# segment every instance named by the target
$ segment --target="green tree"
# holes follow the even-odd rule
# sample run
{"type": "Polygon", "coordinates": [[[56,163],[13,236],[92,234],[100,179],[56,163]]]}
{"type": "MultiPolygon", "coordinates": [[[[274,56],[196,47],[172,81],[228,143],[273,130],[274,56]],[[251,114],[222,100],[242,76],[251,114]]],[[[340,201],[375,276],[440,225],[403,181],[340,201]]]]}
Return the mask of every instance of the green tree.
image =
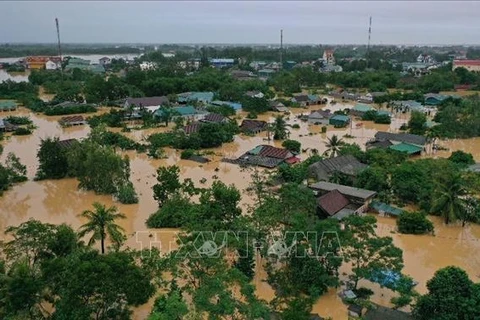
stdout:
{"type": "Polygon", "coordinates": [[[287,128],[286,127],[286,123],[283,117],[284,116],[277,116],[273,124],[274,139],[277,140],[283,140],[287,138],[288,134],[287,128]]]}
{"type": "Polygon", "coordinates": [[[479,289],[478,284],[474,285],[464,270],[454,266],[450,266],[439,270],[435,273],[434,277],[427,282],[428,293],[419,298],[413,311],[416,319],[423,320],[439,320],[474,319],[480,317],[480,309],[477,308],[480,303],[479,289]]]}
{"type": "Polygon", "coordinates": [[[116,248],[119,248],[125,239],[124,230],[123,228],[116,224],[116,220],[127,218],[124,214],[117,212],[117,208],[113,206],[108,208],[104,205],[97,202],[93,203],[94,211],[88,210],[83,211],[80,217],[85,218],[89,221],[79,228],[79,236],[83,237],[87,234],[92,233],[88,243],[89,246],[93,245],[99,239],[101,243],[101,253],[105,254],[105,241],[108,236],[114,244],[116,248]]]}
{"type": "Polygon", "coordinates": [[[48,138],[41,141],[40,148],[37,153],[37,157],[39,161],[39,165],[36,176],[37,179],[60,179],[66,176],[69,170],[68,165],[67,150],[59,145],[59,138],[48,138]]]}
{"type": "Polygon", "coordinates": [[[324,154],[329,156],[331,158],[336,157],[339,153],[341,149],[341,147],[344,143],[343,140],[336,135],[334,135],[330,138],[327,138],[327,142],[325,144],[327,148],[324,154]]]}
{"type": "Polygon", "coordinates": [[[434,203],[430,212],[440,214],[444,219],[446,224],[453,222],[459,218],[465,209],[465,199],[464,197],[467,193],[465,183],[460,174],[456,173],[447,175],[444,179],[440,180],[435,192],[434,203]]]}
{"type": "Polygon", "coordinates": [[[131,315],[130,307],[145,304],[155,291],[151,281],[151,275],[137,264],[132,253],[126,252],[114,252],[102,255],[92,250],[85,250],[54,261],[45,268],[45,277],[53,284],[51,288],[54,298],[54,310],[53,318],[62,320],[73,319],[96,319],[100,320],[115,319],[129,319],[131,315]]]}
{"type": "Polygon", "coordinates": [[[167,127],[174,117],[179,115],[179,114],[174,108],[168,107],[163,107],[162,109],[161,107],[161,112],[159,118],[160,121],[164,122],[167,127]]]}
{"type": "Polygon", "coordinates": [[[409,119],[408,126],[410,133],[420,135],[424,135],[426,131],[426,117],[425,113],[416,111],[412,111],[410,121],[409,119]]]}
{"type": "Polygon", "coordinates": [[[467,167],[469,165],[475,164],[475,161],[472,154],[471,153],[467,153],[463,151],[459,150],[453,152],[452,153],[448,159],[449,160],[463,167],[467,167]]]}
{"type": "Polygon", "coordinates": [[[130,174],[130,169],[128,157],[123,158],[115,153],[111,147],[102,146],[88,138],[87,140],[72,146],[69,152],[68,159],[70,174],[77,177],[80,183],[79,187],[88,190],[92,190],[101,194],[117,194],[119,187],[123,185],[128,181],[130,174]]]}
{"type": "Polygon", "coordinates": [[[397,219],[397,225],[399,232],[406,234],[418,234],[433,233],[434,229],[433,223],[429,220],[427,218],[425,214],[421,212],[403,212],[397,219]]]}
{"type": "Polygon", "coordinates": [[[177,166],[171,166],[167,167],[159,167],[157,170],[157,183],[153,187],[154,198],[158,203],[161,208],[167,200],[173,195],[181,189],[182,185],[179,179],[180,168],[177,166]]]}
{"type": "Polygon", "coordinates": [[[375,232],[376,219],[372,216],[366,216],[362,217],[353,215],[348,217],[344,220],[345,224],[346,235],[345,244],[342,248],[342,253],[346,261],[352,263],[352,274],[348,276],[352,283],[353,290],[356,290],[360,279],[368,279],[377,272],[388,270],[400,272],[403,266],[402,250],[394,246],[393,241],[391,237],[379,237],[375,232]]]}
{"type": "Polygon", "coordinates": [[[295,140],[285,140],[284,142],[283,140],[282,147],[283,147],[292,152],[297,153],[297,154],[301,152],[301,143],[295,140]]]}

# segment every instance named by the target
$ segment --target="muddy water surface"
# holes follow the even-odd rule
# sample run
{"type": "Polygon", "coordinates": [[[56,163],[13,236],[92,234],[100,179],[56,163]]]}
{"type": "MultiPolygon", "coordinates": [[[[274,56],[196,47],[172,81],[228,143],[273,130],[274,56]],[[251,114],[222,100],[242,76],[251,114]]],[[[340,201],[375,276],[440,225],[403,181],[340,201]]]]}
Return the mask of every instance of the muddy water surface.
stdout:
{"type": "MultiPolygon", "coordinates": [[[[235,165],[221,162],[222,157],[235,158],[259,144],[281,146],[280,142],[267,140],[267,132],[253,137],[238,135],[233,142],[225,144],[221,147],[209,150],[214,154],[206,156],[213,160],[205,165],[181,159],[178,151],[166,148],[167,159],[149,159],[147,155],[134,152],[125,152],[131,159],[131,179],[139,195],[139,203],[134,205],[123,205],[114,201],[111,196],[103,196],[79,190],[76,179],[51,180],[38,182],[32,181],[38,165],[36,155],[41,139],[57,136],[63,139],[85,137],[91,131],[87,125],[63,129],[58,123],[59,117],[49,117],[35,114],[21,107],[19,111],[1,113],[0,118],[12,114],[30,116],[37,128],[31,136],[10,136],[0,143],[5,147],[0,161],[4,161],[8,152],[14,152],[27,167],[30,181],[17,185],[0,197],[0,228],[4,230],[8,225],[17,225],[31,218],[51,223],[66,223],[77,229],[83,222],[77,215],[84,210],[90,209],[93,202],[98,201],[108,206],[116,205],[128,218],[119,222],[129,236],[126,246],[141,249],[145,241],[133,235],[140,230],[140,237],[149,237],[157,232],[145,228],[145,221],[157,208],[151,187],[156,183],[155,174],[157,167],[176,164],[181,168],[181,178],[190,178],[198,186],[210,186],[216,179],[235,186],[243,193],[242,204],[245,214],[252,201],[244,190],[250,185],[252,169],[243,169],[235,165]]],[[[379,234],[392,236],[396,244],[404,250],[405,272],[419,282],[418,290],[425,293],[425,284],[437,269],[452,264],[460,266],[466,270],[474,281],[479,281],[480,267],[478,259],[480,248],[477,240],[480,236],[480,226],[472,225],[465,228],[443,226],[439,219],[432,218],[436,228],[436,236],[410,236],[391,233],[395,226],[395,219],[379,218],[378,229],[379,234]]],[[[299,130],[289,127],[291,139],[301,141],[304,152],[300,156],[303,160],[310,155],[312,148],[324,153],[326,138],[336,134],[348,142],[360,144],[361,148],[378,130],[397,132],[400,126],[408,120],[408,114],[396,114],[391,125],[381,125],[354,119],[350,127],[337,129],[329,126],[326,134],[321,134],[321,126],[310,125],[297,119],[297,115],[319,109],[339,110],[352,105],[339,103],[333,106],[312,106],[307,109],[293,109],[287,120],[288,125],[300,124],[299,130]],[[353,138],[343,137],[350,134],[353,138]]],[[[332,289],[314,305],[314,312],[337,319],[346,319],[346,307],[338,297],[337,290],[332,289]]],[[[439,143],[450,151],[438,151],[433,156],[446,157],[452,151],[461,149],[472,153],[476,160],[480,161],[480,141],[476,139],[443,141],[439,143]]],[[[266,273],[258,262],[255,280],[258,297],[268,300],[273,299],[274,291],[265,281],[266,273]]],[[[166,131],[166,127],[144,130],[134,130],[124,134],[140,142],[151,133],[166,131]]],[[[388,306],[392,293],[385,289],[375,288],[374,301],[388,306]]],[[[148,304],[137,309],[134,319],[145,319],[152,306],[148,304]]],[[[262,120],[272,121],[278,113],[271,112],[258,117],[262,120]]],[[[162,243],[173,242],[174,234],[163,234],[162,243]]],[[[364,286],[376,286],[367,282],[364,286]]]]}

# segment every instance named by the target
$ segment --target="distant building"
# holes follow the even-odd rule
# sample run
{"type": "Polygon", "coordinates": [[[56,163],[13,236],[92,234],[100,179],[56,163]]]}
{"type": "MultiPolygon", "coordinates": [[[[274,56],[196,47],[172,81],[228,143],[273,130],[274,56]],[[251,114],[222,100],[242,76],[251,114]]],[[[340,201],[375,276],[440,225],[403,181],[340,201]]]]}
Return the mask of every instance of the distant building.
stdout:
{"type": "Polygon", "coordinates": [[[468,70],[469,71],[479,72],[480,70],[480,59],[478,60],[454,60],[452,65],[452,69],[454,70],[458,68],[462,67],[468,70]]]}
{"type": "Polygon", "coordinates": [[[210,61],[209,61],[212,66],[218,68],[228,68],[233,66],[234,64],[234,59],[226,58],[221,58],[219,59],[210,59],[210,61]]]}
{"type": "Polygon", "coordinates": [[[328,50],[324,50],[323,56],[323,60],[328,64],[334,65],[335,64],[334,51],[330,49],[326,49],[328,50]]]}
{"type": "Polygon", "coordinates": [[[406,133],[400,133],[380,132],[382,131],[375,133],[375,138],[367,142],[366,146],[367,150],[374,148],[381,148],[394,150],[402,152],[405,152],[409,155],[417,155],[421,154],[427,141],[425,137],[423,136],[406,133]]]}
{"type": "Polygon", "coordinates": [[[354,116],[361,117],[367,112],[369,111],[373,111],[377,110],[373,107],[372,106],[358,103],[350,110],[350,114],[354,116]]]}
{"type": "Polygon", "coordinates": [[[178,95],[178,99],[176,100],[180,103],[187,103],[197,101],[203,103],[208,103],[212,102],[214,96],[214,92],[187,92],[179,94],[178,95]]]}
{"type": "Polygon", "coordinates": [[[272,69],[262,69],[258,71],[258,76],[261,78],[265,78],[263,79],[270,78],[276,71],[272,69]]]}
{"type": "Polygon", "coordinates": [[[153,62],[149,62],[145,61],[139,65],[140,69],[144,71],[147,70],[152,70],[157,68],[157,64],[153,62]]]}
{"type": "Polygon", "coordinates": [[[17,103],[11,100],[3,100],[5,101],[0,101],[0,111],[13,111],[17,109],[17,103]]]}
{"type": "Polygon", "coordinates": [[[52,56],[30,56],[25,58],[24,63],[26,68],[29,69],[45,69],[46,67],[46,63],[49,61],[56,63],[61,63],[61,61],[60,57],[52,56]]]}
{"type": "Polygon", "coordinates": [[[77,116],[70,116],[62,117],[59,121],[60,124],[65,127],[70,126],[84,125],[87,123],[84,117],[80,115],[75,115],[77,116]]]}
{"type": "Polygon", "coordinates": [[[169,101],[168,97],[164,96],[157,96],[153,97],[130,98],[125,99],[124,108],[127,109],[133,106],[134,110],[137,110],[141,108],[144,108],[151,112],[154,112],[161,107],[169,103],[169,101]]]}
{"type": "Polygon", "coordinates": [[[171,52],[165,52],[167,53],[162,53],[162,56],[166,58],[171,58],[175,57],[175,53],[171,52]]]}
{"type": "Polygon", "coordinates": [[[57,70],[57,69],[61,68],[61,62],[55,62],[51,60],[48,60],[45,64],[45,69],[48,70],[57,70]]]}
{"type": "Polygon", "coordinates": [[[244,94],[252,98],[264,98],[265,96],[262,92],[258,91],[248,91],[244,94]]]}
{"type": "Polygon", "coordinates": [[[99,64],[103,66],[105,66],[111,63],[111,59],[108,57],[101,57],[103,58],[99,59],[99,64]]]}
{"type": "Polygon", "coordinates": [[[228,119],[224,116],[220,114],[213,113],[209,113],[211,114],[207,114],[203,119],[202,122],[209,123],[224,123],[228,122],[228,119]]]}

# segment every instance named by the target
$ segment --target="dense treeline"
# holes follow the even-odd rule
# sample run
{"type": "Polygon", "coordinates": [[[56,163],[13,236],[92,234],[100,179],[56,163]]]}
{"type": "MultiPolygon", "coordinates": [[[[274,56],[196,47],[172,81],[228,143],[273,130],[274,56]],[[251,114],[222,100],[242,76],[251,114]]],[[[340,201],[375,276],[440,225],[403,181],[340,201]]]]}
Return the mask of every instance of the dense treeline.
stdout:
{"type": "MultiPolygon", "coordinates": [[[[34,55],[43,55],[54,56],[58,55],[58,49],[56,44],[2,44],[0,47],[0,57],[4,58],[7,57],[20,57],[34,55]]],[[[62,47],[64,54],[137,54],[141,51],[137,48],[123,46],[101,45],[85,45],[62,43],[62,47]]]]}
{"type": "Polygon", "coordinates": [[[438,107],[438,111],[433,119],[440,124],[432,128],[432,135],[435,136],[445,138],[467,138],[480,136],[480,100],[478,95],[467,99],[447,99],[438,107]]]}

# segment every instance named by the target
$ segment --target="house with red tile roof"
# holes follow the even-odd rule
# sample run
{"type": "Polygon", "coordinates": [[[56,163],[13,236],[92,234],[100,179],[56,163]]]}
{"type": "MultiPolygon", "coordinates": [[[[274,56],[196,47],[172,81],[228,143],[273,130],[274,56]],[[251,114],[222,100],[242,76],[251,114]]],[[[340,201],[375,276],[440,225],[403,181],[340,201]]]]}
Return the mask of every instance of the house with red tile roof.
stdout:
{"type": "Polygon", "coordinates": [[[284,163],[291,164],[297,163],[301,160],[296,157],[293,153],[286,149],[274,147],[269,145],[260,145],[248,151],[236,159],[223,159],[222,161],[241,165],[246,166],[257,166],[269,168],[274,168],[284,163]]]}
{"type": "Polygon", "coordinates": [[[468,70],[468,71],[479,72],[480,72],[480,59],[476,59],[478,60],[454,60],[452,64],[452,70],[462,67],[468,70]]]}

